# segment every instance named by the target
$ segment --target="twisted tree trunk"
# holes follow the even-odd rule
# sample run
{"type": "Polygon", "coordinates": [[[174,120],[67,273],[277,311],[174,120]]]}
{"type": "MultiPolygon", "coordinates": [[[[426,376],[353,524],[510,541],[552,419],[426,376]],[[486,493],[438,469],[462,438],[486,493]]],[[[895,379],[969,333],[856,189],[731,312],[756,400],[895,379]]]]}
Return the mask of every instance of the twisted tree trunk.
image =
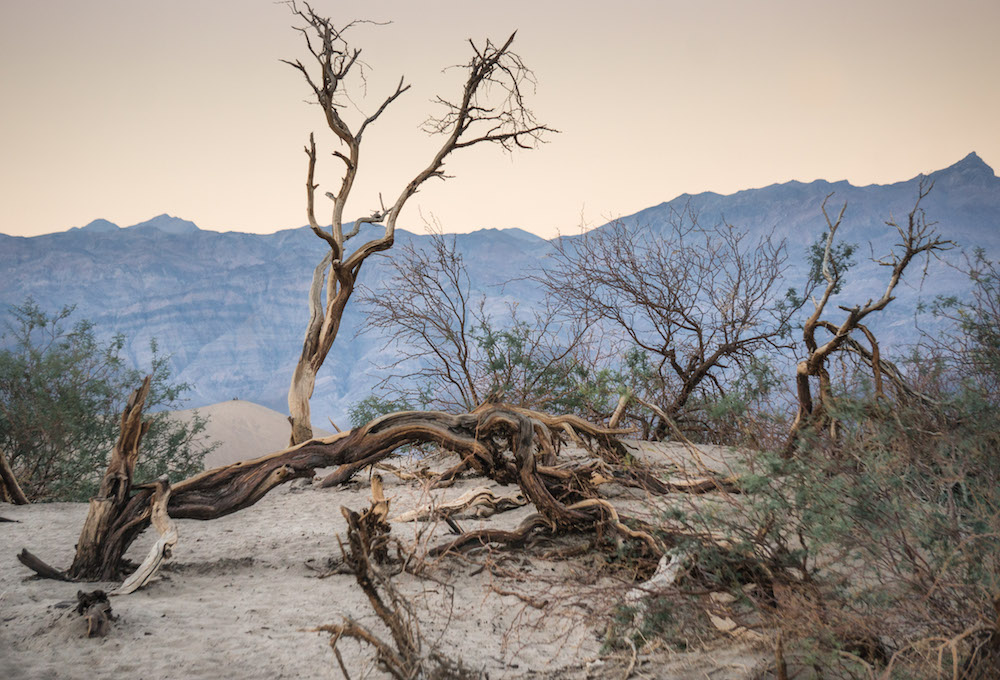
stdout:
{"type": "Polygon", "coordinates": [[[75,558],[68,572],[70,578],[91,578],[98,573],[102,573],[107,551],[114,548],[113,528],[129,500],[134,470],[138,459],[140,444],[149,427],[149,421],[142,420],[142,412],[150,387],[150,376],[147,376],[140,387],[132,393],[123,412],[119,437],[112,451],[108,466],[97,495],[90,500],[90,509],[78,542],[75,558]]]}
{"type": "MultiPolygon", "coordinates": [[[[862,322],[870,315],[882,311],[895,299],[894,292],[911,261],[923,254],[928,258],[955,246],[952,241],[939,238],[933,223],[928,223],[920,204],[934,186],[922,180],[919,185],[918,196],[904,226],[890,220],[885,224],[896,229],[900,239],[888,255],[876,262],[890,271],[885,291],[878,299],[868,299],[865,304],[852,306],[838,305],[845,316],[839,325],[822,318],[832,297],[840,291],[845,269],[844,263],[838,263],[834,246],[836,234],[848,206],[844,203],[836,219],[832,219],[825,206],[832,193],[827,196],[821,207],[828,229],[820,270],[826,284],[818,300],[814,299],[814,311],[804,323],[802,336],[808,356],[797,364],[796,376],[797,411],[783,452],[788,457],[796,451],[801,433],[808,429],[819,431],[829,426],[835,433],[836,425],[828,414],[832,398],[831,381],[826,366],[833,354],[840,351],[853,351],[872,367],[877,395],[883,396],[882,381],[883,373],[895,381],[901,377],[881,361],[879,347],[875,336],[862,322]],[[870,351],[864,349],[852,336],[856,330],[864,335],[871,346],[870,351]],[[820,345],[815,334],[822,329],[831,336],[820,345]],[[810,381],[813,377],[818,380],[818,392],[814,401],[810,381]]],[[[903,392],[915,393],[908,386],[903,392]]]]}
{"type": "Polygon", "coordinates": [[[347,152],[336,151],[332,154],[344,164],[338,191],[325,194],[333,201],[330,227],[322,227],[316,217],[315,192],[319,186],[315,179],[317,156],[315,140],[312,134],[307,147],[306,212],[310,229],[330,247],[315,270],[310,293],[310,318],[301,355],[290,385],[288,399],[291,428],[290,446],[312,439],[309,401],[313,392],[316,376],[332,346],[363,263],[373,254],[392,248],[396,222],[407,201],[431,178],[446,179],[443,169],[446,158],[459,149],[481,144],[499,144],[509,151],[515,148],[531,148],[549,128],[536,123],[523,98],[524,85],[532,80],[531,74],[511,48],[514,34],[499,46],[490,41],[480,47],[471,42],[473,56],[466,67],[467,76],[458,100],[436,99],[447,111],[442,117],[429,119],[424,127],[446,137],[429,164],[408,182],[390,206],[382,205],[369,216],[357,219],[349,232],[343,232],[344,212],[358,173],[363,134],[395,100],[409,89],[403,78],[373,113],[355,126],[342,119],[342,96],[353,71],[358,76],[360,50],[350,46],[345,33],[354,23],[338,29],[329,18],[319,15],[307,4],[300,8],[292,1],[290,10],[307,25],[301,29],[311,56],[305,65],[300,60],[284,61],[302,74],[324,114],[326,125],[347,152]],[[383,235],[372,238],[352,252],[345,245],[366,225],[383,225],[383,235]],[[500,103],[487,104],[486,99],[490,90],[503,93],[500,103]]]}
{"type": "MultiPolygon", "coordinates": [[[[312,478],[317,468],[347,465],[352,471],[379,462],[402,446],[432,443],[457,454],[475,470],[501,483],[516,483],[538,512],[532,528],[546,527],[556,531],[580,531],[607,525],[628,539],[638,540],[652,548],[660,544],[646,531],[629,529],[607,502],[599,498],[592,464],[575,468],[551,467],[567,428],[601,458],[595,463],[607,467],[606,473],[637,485],[644,481],[619,463],[626,452],[615,437],[620,432],[597,427],[575,416],[552,416],[501,404],[487,404],[471,413],[455,415],[438,412],[401,412],[383,416],[359,428],[322,439],[313,440],[266,456],[210,470],[173,485],[166,510],[171,519],[215,519],[251,506],[277,486],[297,478],[312,478]]],[[[127,496],[135,448],[117,447],[106,480],[110,489],[94,500],[69,577],[80,580],[114,580],[122,577],[121,559],[133,540],[150,524],[153,485],[137,487],[133,495],[127,496]]],[[[134,426],[139,411],[128,409],[122,421],[133,423],[122,440],[137,445],[134,426]]]]}

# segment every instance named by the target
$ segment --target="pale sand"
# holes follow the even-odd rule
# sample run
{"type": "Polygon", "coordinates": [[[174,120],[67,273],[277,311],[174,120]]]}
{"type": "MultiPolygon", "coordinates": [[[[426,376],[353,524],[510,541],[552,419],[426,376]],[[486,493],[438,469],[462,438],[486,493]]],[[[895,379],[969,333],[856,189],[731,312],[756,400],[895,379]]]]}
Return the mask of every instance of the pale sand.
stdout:
{"type": "MultiPolygon", "coordinates": [[[[84,622],[74,611],[76,590],[113,589],[117,583],[75,584],[33,579],[15,557],[23,546],[55,566],[68,567],[88,507],[84,504],[56,503],[20,507],[0,504],[0,516],[18,521],[0,523],[0,678],[330,678],[342,678],[325,634],[303,630],[351,616],[389,639],[350,575],[335,575],[321,580],[305,563],[321,565],[338,553],[336,534],[345,532],[340,506],[361,510],[368,505],[367,476],[359,475],[359,483],[325,491],[312,485],[281,487],[247,510],[209,522],[179,520],[180,542],[158,579],[133,595],[111,598],[117,619],[106,638],[86,639],[84,622]]],[[[524,677],[591,678],[622,677],[629,654],[601,655],[602,635],[612,609],[631,585],[595,573],[588,555],[568,561],[546,560],[538,549],[527,552],[478,552],[469,556],[442,558],[423,579],[403,573],[394,582],[414,603],[425,639],[489,678],[524,677]],[[543,611],[499,591],[521,593],[546,606],[543,611]]],[[[640,655],[632,678],[751,678],[766,652],[741,647],[730,640],[720,640],[702,653],[640,655]]],[[[403,483],[390,473],[384,475],[394,515],[426,502],[427,494],[417,482],[403,483]]],[[[386,677],[373,667],[372,649],[343,641],[340,647],[353,677],[386,677]]],[[[445,526],[394,524],[394,534],[407,541],[423,530],[423,540],[433,546],[449,537],[445,526]]],[[[487,519],[460,519],[464,530],[488,526],[511,528],[532,510],[523,508],[487,519]]],[[[506,494],[516,491],[478,479],[462,479],[453,487],[431,492],[444,501],[482,484],[506,494]]],[[[128,556],[138,563],[154,538],[147,532],[137,540],[128,556]]]]}
{"type": "MultiPolygon", "coordinates": [[[[183,422],[190,422],[195,412],[208,420],[204,435],[205,440],[218,442],[219,446],[205,457],[205,469],[227,465],[243,460],[248,460],[287,447],[289,438],[289,424],[286,415],[256,403],[234,399],[195,409],[176,411],[171,415],[183,422]]],[[[314,431],[314,437],[325,437],[333,433],[318,426],[314,431]]]]}

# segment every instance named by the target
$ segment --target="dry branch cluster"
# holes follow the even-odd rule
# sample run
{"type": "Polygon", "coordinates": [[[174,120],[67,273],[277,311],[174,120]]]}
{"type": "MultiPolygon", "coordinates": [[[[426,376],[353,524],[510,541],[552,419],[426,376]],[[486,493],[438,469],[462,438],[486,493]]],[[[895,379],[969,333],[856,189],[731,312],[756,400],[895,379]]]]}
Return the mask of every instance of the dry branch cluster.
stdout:
{"type": "MultiPolygon", "coordinates": [[[[627,348],[636,349],[651,357],[654,380],[640,388],[639,397],[657,404],[671,419],[697,422],[700,405],[725,395],[734,378],[747,369],[760,353],[788,347],[789,322],[798,309],[785,303],[780,288],[787,257],[783,243],[775,243],[768,235],[754,240],[746,232],[727,224],[704,228],[690,209],[672,216],[662,234],[619,222],[575,238],[557,239],[553,264],[539,276],[549,295],[562,299],[574,317],[596,326],[610,338],[621,338],[619,353],[624,354],[627,348]]],[[[654,431],[657,438],[665,437],[668,425],[661,419],[654,431]]]]}
{"type": "Polygon", "coordinates": [[[378,289],[362,288],[359,297],[368,322],[364,332],[382,331],[395,359],[382,368],[386,376],[374,389],[388,392],[396,401],[446,411],[470,411],[492,395],[500,395],[503,402],[538,410],[562,410],[553,407],[576,392],[570,380],[579,354],[591,347],[588,324],[562,318],[558,296],[549,296],[542,309],[527,313],[511,303],[499,319],[484,296],[473,296],[469,269],[455,239],[434,230],[430,249],[421,249],[410,243],[399,247],[387,264],[391,275],[378,289]]]}
{"type": "Polygon", "coordinates": [[[331,633],[330,644],[345,678],[351,677],[338,646],[341,638],[351,638],[375,648],[377,665],[399,680],[418,678],[454,678],[477,677],[458,662],[452,660],[424,640],[420,630],[419,619],[412,605],[395,587],[386,568],[390,561],[388,550],[390,527],[388,523],[389,502],[384,495],[381,478],[375,474],[371,481],[372,501],[370,508],[358,513],[345,507],[341,509],[347,523],[347,545],[340,545],[345,570],[352,575],[375,613],[389,631],[391,642],[387,641],[367,627],[347,616],[342,623],[319,626],[313,631],[331,633]]]}

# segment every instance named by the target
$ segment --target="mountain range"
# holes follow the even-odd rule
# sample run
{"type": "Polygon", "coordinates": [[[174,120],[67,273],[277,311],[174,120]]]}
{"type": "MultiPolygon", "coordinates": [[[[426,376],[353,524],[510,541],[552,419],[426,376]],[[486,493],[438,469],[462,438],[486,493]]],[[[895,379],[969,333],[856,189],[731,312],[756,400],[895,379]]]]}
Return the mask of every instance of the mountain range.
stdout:
{"type": "MultiPolygon", "coordinates": [[[[188,405],[195,407],[238,397],[287,413],[286,389],[298,355],[308,315],[306,296],[312,272],[326,246],[305,227],[264,235],[200,230],[192,221],[161,215],[124,229],[102,218],[63,232],[31,237],[0,235],[0,324],[10,319],[10,309],[30,296],[48,312],[76,304],[76,318],[92,320],[103,337],[122,332],[128,340],[127,355],[138,367],[148,366],[150,338],[155,338],[163,351],[170,353],[174,377],[193,385],[188,405]]],[[[892,216],[903,222],[914,203],[922,176],[887,185],[854,186],[845,181],[789,182],[723,196],[709,192],[678,197],[621,219],[626,223],[662,232],[673,215],[685,208],[698,214],[702,224],[723,221],[754,233],[769,233],[786,241],[789,255],[788,285],[801,287],[806,273],[805,250],[826,228],[819,206],[830,193],[830,206],[848,205],[839,238],[859,245],[858,262],[840,299],[857,303],[882,294],[886,275],[868,257],[886,254],[898,237],[884,222],[892,216]]],[[[935,187],[922,205],[941,233],[959,246],[939,261],[928,262],[925,279],[914,267],[888,313],[878,320],[875,330],[897,348],[912,340],[915,303],[940,294],[967,295],[969,281],[954,265],[961,264],[961,252],[981,247],[993,259],[1000,255],[1000,178],[973,152],[954,165],[928,175],[935,187]]],[[[524,276],[545,267],[553,243],[517,228],[453,235],[469,269],[473,290],[489,296],[491,306],[512,301],[529,308],[542,300],[542,291],[524,276]]],[[[349,306],[338,341],[320,373],[313,400],[314,425],[323,427],[329,418],[344,426],[348,407],[369,394],[386,360],[385,339],[374,334],[354,335],[365,323],[357,305],[349,306]]],[[[386,276],[388,252],[367,265],[361,282],[375,289],[386,276]]],[[[430,237],[398,229],[397,243],[425,244],[430,237]]]]}

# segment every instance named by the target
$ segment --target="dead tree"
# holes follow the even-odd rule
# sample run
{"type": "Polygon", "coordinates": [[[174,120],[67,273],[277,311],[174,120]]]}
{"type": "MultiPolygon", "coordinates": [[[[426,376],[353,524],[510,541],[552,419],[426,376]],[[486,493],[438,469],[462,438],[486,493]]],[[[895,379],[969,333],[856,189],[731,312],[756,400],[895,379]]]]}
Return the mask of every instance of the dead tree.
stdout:
{"type": "Polygon", "coordinates": [[[387,641],[353,618],[345,617],[342,623],[319,626],[313,631],[331,633],[330,643],[345,678],[351,678],[337,644],[344,638],[353,638],[374,648],[378,666],[400,680],[423,677],[456,679],[478,677],[458,662],[449,659],[422,637],[417,615],[411,603],[397,590],[385,568],[388,558],[387,546],[390,529],[388,522],[389,501],[384,497],[380,476],[374,475],[372,479],[372,505],[360,514],[345,507],[340,508],[347,524],[347,546],[338,538],[343,558],[343,567],[346,572],[353,574],[360,589],[365,594],[372,609],[390,632],[391,641],[387,641]]]}
{"type": "Polygon", "coordinates": [[[444,113],[425,122],[426,131],[441,134],[446,138],[427,166],[416,174],[390,206],[381,205],[369,216],[356,219],[348,232],[342,228],[345,209],[359,169],[362,138],[366,130],[410,87],[401,79],[393,92],[369,115],[353,127],[340,116],[346,96],[344,89],[349,76],[361,74],[360,50],[350,46],[345,35],[354,23],[338,29],[330,19],[317,15],[307,3],[300,8],[293,0],[289,4],[294,14],[306,23],[300,28],[310,55],[308,66],[300,61],[285,61],[302,73],[323,113],[327,125],[346,150],[332,153],[344,166],[338,190],[326,194],[332,201],[331,226],[325,230],[316,219],[315,194],[316,143],[312,134],[306,152],[308,159],[306,204],[309,227],[330,248],[315,269],[309,294],[310,317],[299,361],[293,373],[288,397],[292,445],[312,438],[309,402],[313,392],[316,376],[336,338],[343,315],[364,262],[374,254],[392,247],[397,220],[408,199],[430,178],[446,178],[442,168],[447,157],[456,150],[484,143],[495,143],[510,151],[516,148],[532,148],[550,128],[537,123],[524,101],[524,88],[534,83],[532,73],[511,49],[514,34],[499,46],[488,40],[482,46],[470,41],[473,54],[466,66],[467,77],[457,100],[436,99],[444,113]],[[383,225],[382,233],[350,252],[346,248],[347,241],[359,234],[364,225],[383,225]]]}
{"type": "Polygon", "coordinates": [[[874,334],[863,322],[869,315],[882,310],[894,299],[894,292],[908,266],[921,254],[928,256],[953,247],[953,242],[939,238],[933,223],[929,223],[920,205],[934,185],[921,180],[914,208],[909,213],[904,227],[891,218],[885,223],[896,230],[900,240],[885,258],[874,260],[878,265],[889,269],[889,277],[885,291],[878,299],[870,299],[862,305],[837,307],[846,314],[839,325],[823,318],[831,298],[843,285],[844,268],[837,266],[832,256],[837,231],[841,225],[847,206],[843,204],[835,220],[827,213],[826,204],[833,194],[828,195],[821,206],[828,228],[821,266],[825,286],[818,298],[813,297],[814,310],[803,326],[802,335],[807,354],[796,366],[797,415],[792,425],[786,452],[791,453],[800,435],[806,428],[821,429],[832,424],[829,412],[831,401],[831,381],[826,365],[835,352],[846,351],[854,353],[872,368],[876,398],[884,396],[883,377],[887,376],[902,387],[904,392],[909,389],[894,366],[881,360],[879,344],[874,334]],[[830,335],[821,345],[816,336],[821,329],[830,335]],[[863,335],[870,348],[866,348],[854,336],[856,331],[863,335]],[[818,380],[817,395],[814,401],[811,379],[818,380]]]}
{"type": "MultiPolygon", "coordinates": [[[[725,395],[727,383],[747,368],[759,353],[787,346],[788,323],[796,308],[786,303],[781,286],[786,257],[784,243],[774,243],[769,236],[751,240],[745,232],[726,224],[703,229],[689,209],[674,215],[662,232],[617,222],[577,237],[557,239],[553,263],[539,279],[552,296],[562,296],[577,317],[591,320],[624,347],[637,348],[653,362],[645,383],[632,386],[645,401],[655,403],[672,419],[683,422],[697,396],[725,395]]],[[[668,425],[661,421],[654,432],[658,439],[666,434],[668,425]]]]}

